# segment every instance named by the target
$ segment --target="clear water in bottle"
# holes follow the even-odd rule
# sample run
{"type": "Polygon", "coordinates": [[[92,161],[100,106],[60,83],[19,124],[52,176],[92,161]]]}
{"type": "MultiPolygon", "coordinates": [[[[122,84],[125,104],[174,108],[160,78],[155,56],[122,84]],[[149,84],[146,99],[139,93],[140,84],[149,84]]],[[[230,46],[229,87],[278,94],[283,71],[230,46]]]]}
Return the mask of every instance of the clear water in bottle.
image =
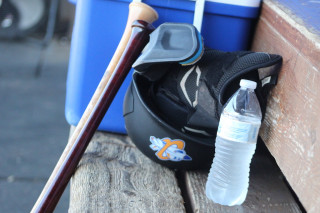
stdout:
{"type": "Polygon", "coordinates": [[[234,205],[241,205],[244,201],[248,191],[250,166],[251,160],[256,148],[257,139],[262,117],[260,106],[254,90],[256,87],[256,82],[242,79],[240,83],[241,88],[230,98],[222,112],[219,124],[215,146],[215,155],[208,177],[206,185],[206,196],[214,202],[223,205],[233,206],[234,205]]]}

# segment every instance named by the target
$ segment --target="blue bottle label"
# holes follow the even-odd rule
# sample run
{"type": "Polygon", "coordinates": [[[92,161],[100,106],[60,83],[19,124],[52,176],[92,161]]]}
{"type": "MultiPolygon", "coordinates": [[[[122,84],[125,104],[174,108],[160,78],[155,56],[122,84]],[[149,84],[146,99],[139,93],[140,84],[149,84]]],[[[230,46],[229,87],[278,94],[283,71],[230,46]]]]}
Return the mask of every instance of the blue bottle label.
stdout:
{"type": "Polygon", "coordinates": [[[261,123],[262,122],[252,123],[244,122],[222,114],[221,118],[220,119],[219,125],[217,133],[218,136],[227,140],[236,141],[234,142],[251,143],[256,143],[259,130],[261,123]]]}

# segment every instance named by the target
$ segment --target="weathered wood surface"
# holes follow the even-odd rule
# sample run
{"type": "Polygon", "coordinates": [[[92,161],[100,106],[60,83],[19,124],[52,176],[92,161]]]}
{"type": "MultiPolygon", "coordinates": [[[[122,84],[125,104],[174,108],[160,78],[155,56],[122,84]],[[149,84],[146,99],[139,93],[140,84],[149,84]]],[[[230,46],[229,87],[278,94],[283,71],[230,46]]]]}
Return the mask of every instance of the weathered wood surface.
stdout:
{"type": "Polygon", "coordinates": [[[127,136],[97,132],[88,147],[71,181],[70,194],[70,202],[69,213],[92,212],[173,212],[185,212],[183,200],[174,172],[159,165],[146,158],[132,143],[127,136]]]}
{"type": "Polygon", "coordinates": [[[251,169],[250,186],[247,199],[242,206],[230,207],[215,204],[207,199],[204,192],[208,171],[194,171],[184,172],[183,175],[177,175],[178,179],[173,171],[168,169],[153,162],[141,153],[130,140],[127,136],[101,132],[97,132],[88,147],[71,181],[70,194],[70,201],[69,212],[176,212],[188,212],[188,207],[191,202],[192,212],[288,212],[300,212],[298,205],[296,204],[283,180],[280,170],[274,166],[266,156],[254,157],[251,169]]]}
{"type": "Polygon", "coordinates": [[[223,206],[212,202],[205,196],[205,186],[207,179],[208,171],[190,171],[185,173],[185,181],[188,192],[191,205],[192,211],[201,213],[205,212],[216,213],[227,213],[236,212],[243,213],[270,212],[284,213],[291,212],[297,213],[301,211],[288,188],[284,182],[283,177],[280,171],[266,155],[258,154],[254,155],[250,169],[251,169],[248,193],[245,202],[240,206],[231,206],[233,207],[223,206]]]}
{"type": "Polygon", "coordinates": [[[296,17],[280,5],[270,0],[265,0],[263,4],[262,12],[254,38],[253,47],[253,51],[263,51],[282,55],[284,60],[283,67],[280,74],[278,84],[273,90],[268,100],[268,105],[266,115],[260,134],[271,153],[293,189],[308,212],[320,212],[320,143],[319,139],[320,133],[320,39],[318,35],[311,32],[294,19],[296,17]]]}

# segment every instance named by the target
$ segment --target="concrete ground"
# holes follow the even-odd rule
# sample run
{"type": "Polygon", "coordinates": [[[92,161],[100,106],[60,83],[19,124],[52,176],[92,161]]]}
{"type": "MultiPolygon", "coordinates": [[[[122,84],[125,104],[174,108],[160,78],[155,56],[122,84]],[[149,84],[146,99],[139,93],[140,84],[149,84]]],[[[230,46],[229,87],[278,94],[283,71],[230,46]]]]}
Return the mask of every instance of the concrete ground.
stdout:
{"type": "MultiPolygon", "coordinates": [[[[40,44],[28,41],[12,42],[4,41],[0,41],[0,212],[29,212],[34,204],[60,156],[67,142],[69,131],[69,126],[64,117],[64,112],[66,81],[70,43],[69,41],[54,40],[45,52],[41,52],[40,44]],[[41,54],[45,54],[44,59],[43,67],[39,76],[35,76],[35,70],[41,54]]],[[[69,196],[69,189],[67,189],[60,201],[55,212],[67,212],[69,196]]]]}

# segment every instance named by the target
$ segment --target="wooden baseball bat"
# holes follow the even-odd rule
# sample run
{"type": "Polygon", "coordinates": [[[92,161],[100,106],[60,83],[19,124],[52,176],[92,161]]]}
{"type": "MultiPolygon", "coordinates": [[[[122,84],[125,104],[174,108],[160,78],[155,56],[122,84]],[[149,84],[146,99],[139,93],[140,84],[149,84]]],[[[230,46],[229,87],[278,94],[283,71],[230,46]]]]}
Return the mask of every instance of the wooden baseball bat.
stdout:
{"type": "Polygon", "coordinates": [[[132,2],[129,6],[129,11],[127,23],[122,37],[114,54],[98,86],[80,120],[69,141],[75,141],[78,136],[83,128],[85,123],[86,123],[89,116],[93,109],[96,105],[98,98],[100,97],[103,90],[107,84],[115,68],[118,63],[121,56],[127,44],[131,34],[131,24],[136,20],[141,20],[145,21],[150,24],[154,22],[154,21],[158,19],[158,15],[156,11],[152,8],[144,3],[138,2],[132,2]]]}
{"type": "Polygon", "coordinates": [[[158,18],[157,13],[150,7],[142,3],[131,3],[129,13],[127,25],[125,31],[116,51],[89,104],[68,143],[57,164],[33,208],[30,212],[52,212],[56,206],[63,192],[66,187],[94,133],[98,127],[106,112],[127,74],[130,70],[132,65],[148,41],[150,32],[154,29],[150,23],[158,18]],[[134,19],[140,19],[132,24],[134,19]]]}

